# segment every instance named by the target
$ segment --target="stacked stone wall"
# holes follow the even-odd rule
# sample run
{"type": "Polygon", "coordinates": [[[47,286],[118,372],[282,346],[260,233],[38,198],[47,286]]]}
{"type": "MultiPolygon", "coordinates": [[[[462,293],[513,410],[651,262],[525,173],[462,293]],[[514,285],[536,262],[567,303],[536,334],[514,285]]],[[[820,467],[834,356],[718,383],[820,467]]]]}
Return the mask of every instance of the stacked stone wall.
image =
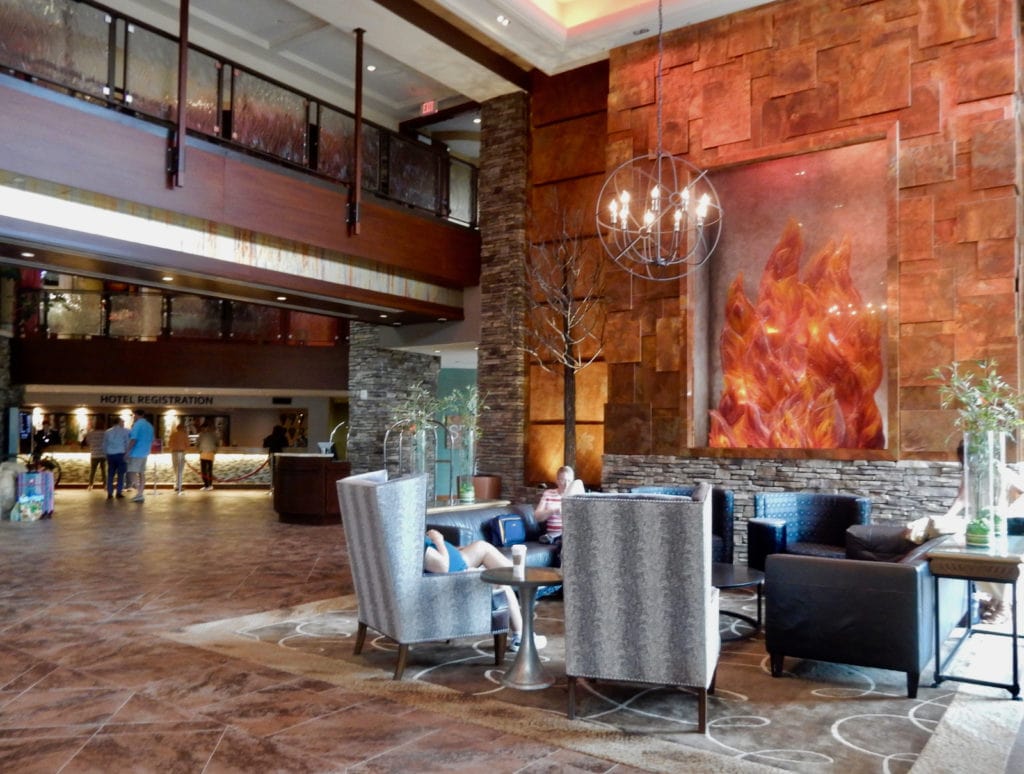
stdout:
{"type": "Polygon", "coordinates": [[[747,522],[753,515],[754,493],[770,491],[803,491],[856,494],[872,500],[872,522],[906,523],[921,516],[944,513],[957,495],[961,478],[960,463],[940,461],[856,461],[789,459],[685,458],[669,456],[604,455],[604,491],[626,491],[638,485],[708,482],[714,486],[733,490],[735,501],[735,563],[745,564],[747,556],[747,522]]]}

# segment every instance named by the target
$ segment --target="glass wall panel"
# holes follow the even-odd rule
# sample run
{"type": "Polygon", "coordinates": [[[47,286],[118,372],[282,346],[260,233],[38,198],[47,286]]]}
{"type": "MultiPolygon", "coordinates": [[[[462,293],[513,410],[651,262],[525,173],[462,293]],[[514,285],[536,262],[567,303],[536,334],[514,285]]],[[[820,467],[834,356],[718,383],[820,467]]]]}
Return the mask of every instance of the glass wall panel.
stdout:
{"type": "Polygon", "coordinates": [[[277,308],[239,302],[231,302],[231,339],[238,341],[279,342],[282,337],[282,321],[285,311],[277,308]]]}
{"type": "Polygon", "coordinates": [[[452,158],[449,165],[449,195],[450,219],[463,224],[472,224],[476,222],[475,199],[476,168],[468,163],[452,158]]]}
{"type": "Polygon", "coordinates": [[[157,292],[144,292],[140,294],[111,294],[109,298],[109,333],[111,337],[145,340],[154,340],[160,336],[162,331],[162,296],[157,292]]]}
{"type": "Polygon", "coordinates": [[[217,59],[190,48],[188,62],[188,84],[187,127],[214,136],[220,136],[220,112],[218,102],[218,86],[221,69],[221,64],[217,59]]]}
{"type": "Polygon", "coordinates": [[[131,25],[128,34],[128,58],[126,91],[133,109],[164,120],[172,120],[177,104],[177,93],[178,45],[176,41],[143,28],[131,25]]]}
{"type": "Polygon", "coordinates": [[[434,212],[437,208],[437,194],[438,156],[431,148],[417,141],[412,141],[392,135],[389,140],[388,195],[392,198],[434,212]]]}
{"type": "Polygon", "coordinates": [[[173,297],[170,302],[170,332],[172,336],[194,338],[217,339],[221,337],[221,318],[222,300],[195,296],[182,295],[173,297]]]}
{"type": "Polygon", "coordinates": [[[99,336],[103,331],[103,311],[101,294],[86,292],[79,293],[67,292],[47,293],[46,300],[47,305],[46,318],[48,331],[51,336],[66,337],[99,336]]]}
{"type": "Polygon", "coordinates": [[[304,97],[277,86],[248,72],[235,69],[234,74],[233,129],[232,139],[251,148],[268,153],[298,164],[305,164],[307,160],[307,103],[304,97]]]}
{"type": "Polygon", "coordinates": [[[4,0],[0,5],[0,29],[4,30],[4,45],[0,47],[0,64],[52,81],[77,91],[102,98],[107,79],[108,24],[105,13],[95,8],[68,0],[4,0]]]}

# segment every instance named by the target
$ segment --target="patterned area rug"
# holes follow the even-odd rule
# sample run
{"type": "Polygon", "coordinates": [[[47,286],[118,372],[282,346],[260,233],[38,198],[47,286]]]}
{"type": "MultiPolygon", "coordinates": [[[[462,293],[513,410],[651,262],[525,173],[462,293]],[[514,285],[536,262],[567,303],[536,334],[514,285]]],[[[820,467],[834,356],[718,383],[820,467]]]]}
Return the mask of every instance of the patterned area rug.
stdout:
{"type": "MultiPolygon", "coordinates": [[[[696,734],[696,698],[687,690],[606,683],[584,684],[578,693],[577,720],[568,721],[561,601],[549,599],[538,602],[536,628],[549,642],[541,654],[545,668],[556,681],[554,687],[529,693],[502,687],[503,668],[494,666],[491,638],[414,646],[403,681],[391,681],[397,647],[384,637],[369,640],[360,657],[352,654],[356,622],[355,598],[351,595],[293,608],[194,626],[169,636],[181,642],[460,717],[469,722],[530,736],[560,746],[653,771],[698,771],[893,772],[955,770],[958,758],[971,770],[1004,771],[1007,753],[1021,720],[1021,702],[1006,701],[1007,693],[947,682],[934,690],[924,681],[916,699],[907,699],[903,673],[787,658],[785,677],[771,678],[762,639],[746,622],[722,615],[723,646],[715,693],[709,700],[709,724],[706,736],[696,734]],[[969,731],[981,725],[985,733],[969,731]]],[[[721,606],[753,616],[757,610],[751,593],[724,592],[721,606]]],[[[987,662],[983,653],[966,653],[965,664],[987,662]]]]}

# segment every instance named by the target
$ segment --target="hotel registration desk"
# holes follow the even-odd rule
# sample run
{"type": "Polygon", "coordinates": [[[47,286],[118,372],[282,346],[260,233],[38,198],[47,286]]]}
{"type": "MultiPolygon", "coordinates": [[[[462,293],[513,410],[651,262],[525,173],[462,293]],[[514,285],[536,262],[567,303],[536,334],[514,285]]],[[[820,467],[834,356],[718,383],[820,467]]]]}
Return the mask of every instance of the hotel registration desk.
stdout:
{"type": "Polygon", "coordinates": [[[949,680],[1007,689],[1014,700],[1020,700],[1019,660],[1018,603],[1017,583],[1024,560],[1024,536],[1011,536],[987,548],[966,547],[963,543],[949,539],[926,554],[935,580],[935,671],[933,688],[945,680],[949,680]],[[976,628],[969,620],[965,631],[946,658],[942,661],[940,648],[939,599],[941,579],[959,579],[971,582],[982,581],[1006,584],[1011,604],[1012,625],[1010,632],[976,628]],[[962,645],[973,635],[1011,637],[1009,650],[1012,666],[1012,683],[1002,683],[957,676],[946,673],[962,645]]]}

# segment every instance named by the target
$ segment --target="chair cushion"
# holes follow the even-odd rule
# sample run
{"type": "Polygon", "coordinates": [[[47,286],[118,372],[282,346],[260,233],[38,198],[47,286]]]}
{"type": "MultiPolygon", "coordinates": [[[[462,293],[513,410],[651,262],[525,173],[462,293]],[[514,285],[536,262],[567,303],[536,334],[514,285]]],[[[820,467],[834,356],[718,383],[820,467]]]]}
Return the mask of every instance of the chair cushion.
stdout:
{"type": "Polygon", "coordinates": [[[905,528],[899,525],[883,524],[870,524],[868,525],[855,525],[848,528],[846,534],[845,557],[852,559],[892,562],[900,561],[907,553],[916,547],[917,543],[907,537],[905,528]]]}
{"type": "Polygon", "coordinates": [[[786,552],[792,554],[817,557],[822,558],[845,558],[846,554],[845,547],[843,546],[802,541],[803,542],[787,543],[786,548],[786,552]]]}

